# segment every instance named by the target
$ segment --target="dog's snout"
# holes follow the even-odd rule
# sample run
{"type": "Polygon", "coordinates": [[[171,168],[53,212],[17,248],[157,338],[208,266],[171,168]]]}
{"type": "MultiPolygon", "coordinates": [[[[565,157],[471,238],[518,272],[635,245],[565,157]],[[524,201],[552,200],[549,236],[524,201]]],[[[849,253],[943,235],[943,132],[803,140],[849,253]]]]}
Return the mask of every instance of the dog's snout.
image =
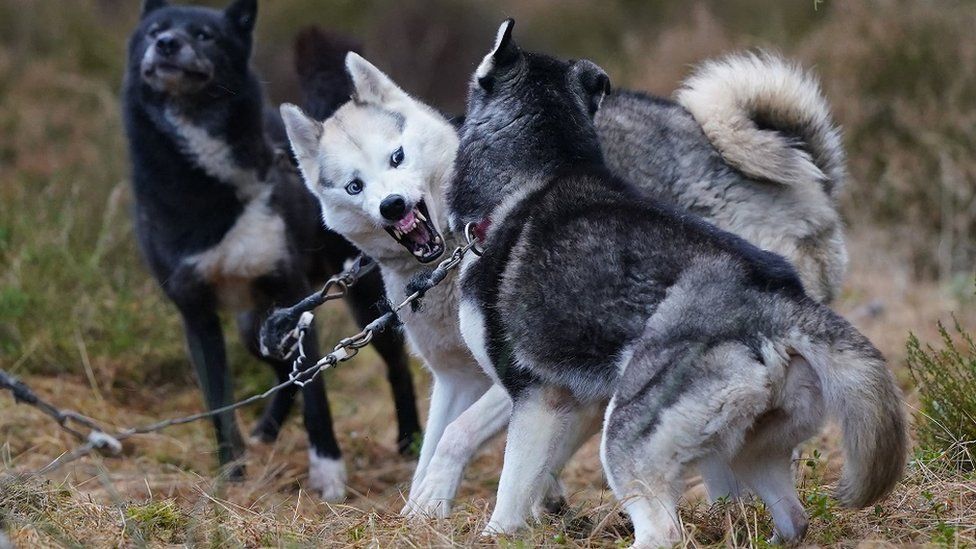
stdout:
{"type": "Polygon", "coordinates": [[[380,212],[383,217],[390,221],[399,221],[407,212],[406,201],[402,195],[389,195],[380,203],[380,212]]]}
{"type": "Polygon", "coordinates": [[[165,57],[170,57],[177,53],[181,48],[183,44],[180,38],[171,34],[166,34],[161,36],[156,40],[155,47],[159,54],[165,57]]]}

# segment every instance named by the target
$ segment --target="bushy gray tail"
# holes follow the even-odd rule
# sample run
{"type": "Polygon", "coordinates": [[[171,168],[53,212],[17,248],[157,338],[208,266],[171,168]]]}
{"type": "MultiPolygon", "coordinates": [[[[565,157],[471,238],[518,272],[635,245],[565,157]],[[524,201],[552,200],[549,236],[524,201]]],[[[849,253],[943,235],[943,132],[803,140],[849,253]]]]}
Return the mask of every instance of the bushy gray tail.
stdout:
{"type": "Polygon", "coordinates": [[[826,307],[812,302],[810,308],[798,316],[800,332],[791,342],[798,353],[810,363],[820,380],[827,410],[842,426],[845,461],[836,496],[843,505],[855,508],[867,506],[888,494],[903,474],[908,450],[908,441],[901,394],[879,351],[858,331],[845,320],[826,307]]]}
{"type": "Polygon", "coordinates": [[[846,160],[838,128],[833,122],[827,102],[816,79],[798,66],[772,54],[736,54],[703,63],[683,84],[676,94],[677,101],[687,109],[701,125],[706,135],[728,163],[749,177],[791,185],[814,185],[835,199],[846,177],[846,160]]]}

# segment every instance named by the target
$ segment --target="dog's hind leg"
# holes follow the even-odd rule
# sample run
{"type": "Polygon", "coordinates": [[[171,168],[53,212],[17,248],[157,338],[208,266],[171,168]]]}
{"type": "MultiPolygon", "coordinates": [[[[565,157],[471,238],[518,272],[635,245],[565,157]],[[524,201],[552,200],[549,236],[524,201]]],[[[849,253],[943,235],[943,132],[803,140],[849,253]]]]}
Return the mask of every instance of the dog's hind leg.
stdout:
{"type": "Polygon", "coordinates": [[[805,534],[808,522],[804,509],[797,496],[791,465],[793,450],[798,444],[816,434],[822,424],[824,413],[820,383],[809,364],[802,358],[795,356],[790,358],[784,385],[775,404],[775,408],[758,419],[731,464],[737,475],[764,501],[772,516],[775,529],[774,542],[793,542],[801,540],[805,534]]]}
{"type": "MultiPolygon", "coordinates": [[[[372,344],[387,365],[387,375],[392,391],[398,425],[397,446],[400,453],[404,454],[414,451],[414,443],[421,437],[421,430],[414,387],[403,337],[399,330],[391,328],[374,335],[372,344]]],[[[362,327],[378,317],[380,311],[376,304],[386,296],[379,273],[372,273],[359,281],[349,292],[349,305],[358,324],[362,327]]]]}
{"type": "Polygon", "coordinates": [[[708,347],[696,342],[673,342],[663,349],[650,342],[637,351],[621,375],[618,392],[608,406],[601,449],[601,455],[609,484],[631,518],[635,528],[635,547],[668,546],[680,540],[680,527],[676,507],[685,472],[702,458],[715,454],[734,455],[756,418],[767,410],[771,398],[766,367],[756,361],[749,348],[735,342],[708,347]]]}
{"type": "MultiPolygon", "coordinates": [[[[209,410],[213,410],[231,404],[233,397],[233,387],[227,363],[225,345],[221,324],[215,308],[199,306],[182,306],[181,310],[185,329],[188,350],[209,410]]],[[[228,473],[231,478],[242,478],[244,473],[243,465],[233,463],[244,456],[244,444],[233,412],[227,412],[213,417],[218,445],[218,456],[221,466],[230,466],[228,473]]]]}
{"type": "Polygon", "coordinates": [[[713,503],[718,500],[724,498],[734,500],[740,499],[743,494],[744,488],[732,469],[725,457],[719,454],[713,454],[702,459],[699,463],[699,470],[706,488],[709,501],[713,503]]]}

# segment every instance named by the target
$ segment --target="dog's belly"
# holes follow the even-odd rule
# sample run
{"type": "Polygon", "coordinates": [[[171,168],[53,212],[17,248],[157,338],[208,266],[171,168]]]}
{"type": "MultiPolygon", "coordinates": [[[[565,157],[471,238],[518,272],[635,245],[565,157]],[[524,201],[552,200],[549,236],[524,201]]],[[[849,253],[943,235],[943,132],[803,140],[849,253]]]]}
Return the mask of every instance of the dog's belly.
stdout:
{"type": "Polygon", "coordinates": [[[189,261],[202,279],[214,287],[221,305],[234,310],[246,309],[252,305],[251,283],[257,278],[272,273],[287,257],[287,235],[284,220],[270,208],[267,201],[269,192],[265,193],[250,202],[236,222],[216,246],[191,257],[189,261]]]}

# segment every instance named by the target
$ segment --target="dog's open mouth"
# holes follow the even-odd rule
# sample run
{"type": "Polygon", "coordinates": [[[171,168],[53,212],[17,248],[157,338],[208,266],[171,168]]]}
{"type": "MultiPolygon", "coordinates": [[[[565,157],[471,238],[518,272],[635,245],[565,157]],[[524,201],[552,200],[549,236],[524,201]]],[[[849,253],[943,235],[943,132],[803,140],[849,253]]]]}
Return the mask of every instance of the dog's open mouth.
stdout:
{"type": "Polygon", "coordinates": [[[422,263],[427,263],[433,261],[443,254],[445,248],[443,239],[432,223],[428,210],[424,201],[420,201],[416,207],[391,226],[384,227],[388,233],[422,263]]]}

